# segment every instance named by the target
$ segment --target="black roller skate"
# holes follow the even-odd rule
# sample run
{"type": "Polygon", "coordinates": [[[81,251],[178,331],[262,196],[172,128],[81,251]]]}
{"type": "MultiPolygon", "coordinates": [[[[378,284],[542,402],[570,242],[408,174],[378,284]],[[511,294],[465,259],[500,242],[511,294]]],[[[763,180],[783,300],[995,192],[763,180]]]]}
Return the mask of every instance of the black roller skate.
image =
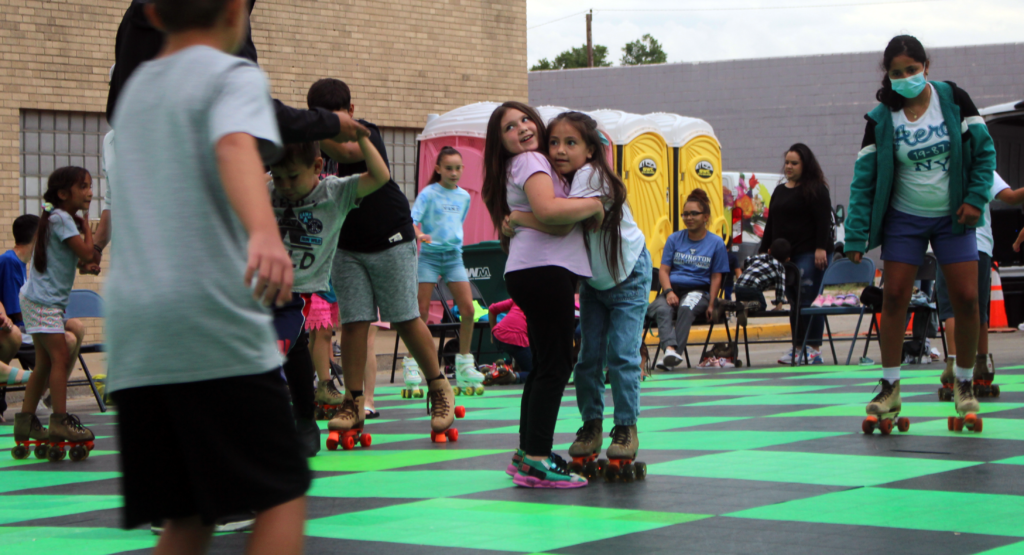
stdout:
{"type": "Polygon", "coordinates": [[[976,397],[997,397],[1001,394],[999,386],[993,384],[995,374],[994,361],[991,354],[984,355],[979,353],[976,357],[973,376],[973,390],[976,397]]]}

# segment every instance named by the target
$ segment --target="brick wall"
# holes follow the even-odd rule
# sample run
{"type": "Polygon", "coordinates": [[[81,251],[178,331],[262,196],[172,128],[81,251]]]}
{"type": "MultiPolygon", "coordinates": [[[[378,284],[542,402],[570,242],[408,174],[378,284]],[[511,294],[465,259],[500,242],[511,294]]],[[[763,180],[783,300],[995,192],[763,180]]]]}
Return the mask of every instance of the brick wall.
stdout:
{"type": "MultiPolygon", "coordinates": [[[[850,184],[865,125],[864,115],[877,104],[873,97],[881,81],[881,49],[877,52],[716,62],[530,72],[530,102],[534,105],[552,104],[581,109],[611,108],[640,113],[663,111],[704,119],[712,125],[722,145],[723,169],[781,173],[782,155],[791,144],[804,141],[815,153],[830,182],[833,204],[848,204],[850,184]]],[[[954,81],[969,93],[979,108],[1024,98],[1021,76],[1024,72],[1024,43],[929,49],[932,65],[930,79],[954,81]]]]}
{"type": "MultiPolygon", "coordinates": [[[[269,74],[274,95],[289,105],[304,107],[306,88],[317,79],[328,76],[343,79],[351,86],[357,115],[385,127],[422,128],[428,113],[441,113],[472,102],[527,98],[525,0],[494,1],[490,0],[330,0],[258,0],[251,20],[261,66],[269,74]]],[[[0,0],[0,248],[11,248],[10,224],[19,214],[19,109],[95,112],[105,111],[108,70],[114,59],[115,32],[129,0],[0,0]]],[[[99,288],[101,279],[81,276],[75,287],[99,288]]],[[[95,324],[87,340],[100,341],[95,324]]]]}

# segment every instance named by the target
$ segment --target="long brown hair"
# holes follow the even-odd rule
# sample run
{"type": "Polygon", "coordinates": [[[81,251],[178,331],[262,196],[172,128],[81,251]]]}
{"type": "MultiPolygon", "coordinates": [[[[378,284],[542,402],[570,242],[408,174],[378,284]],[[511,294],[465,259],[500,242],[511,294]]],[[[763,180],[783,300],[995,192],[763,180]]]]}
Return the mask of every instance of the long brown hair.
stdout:
{"type": "Polygon", "coordinates": [[[611,206],[607,208],[604,221],[601,228],[604,233],[604,251],[609,270],[613,278],[618,281],[622,255],[621,232],[620,226],[624,215],[624,206],[627,201],[627,190],[625,185],[612,169],[606,159],[600,132],[596,121],[588,115],[574,111],[560,113],[549,124],[549,130],[557,124],[564,122],[572,126],[580,135],[586,146],[592,149],[594,153],[589,162],[599,177],[602,184],[607,190],[602,189],[602,196],[611,200],[611,206]]]}
{"type": "Polygon", "coordinates": [[[795,143],[785,153],[793,152],[798,155],[801,161],[802,167],[801,175],[798,184],[801,193],[804,199],[808,202],[815,200],[823,189],[827,192],[828,188],[828,184],[823,171],[815,156],[809,147],[802,143],[795,143]]]}
{"type": "Polygon", "coordinates": [[[883,71],[883,77],[880,88],[876,91],[876,99],[894,111],[902,109],[906,101],[904,97],[894,91],[888,73],[894,58],[900,55],[906,55],[915,61],[923,65],[928,64],[930,60],[923,46],[917,38],[909,35],[899,35],[890,40],[884,52],[881,67],[883,71]]]}
{"type": "MultiPolygon", "coordinates": [[[[72,166],[57,168],[48,178],[47,189],[43,196],[43,200],[55,209],[63,209],[63,201],[59,195],[60,191],[69,190],[73,187],[85,181],[86,177],[90,176],[89,172],[84,168],[72,166]]],[[[36,242],[33,255],[33,267],[37,272],[45,273],[47,268],[47,249],[50,232],[50,223],[49,218],[52,211],[44,209],[40,219],[36,234],[36,242]]],[[[83,228],[84,222],[79,216],[69,213],[74,220],[79,230],[83,228]]]]}
{"type": "Polygon", "coordinates": [[[434,170],[427,184],[440,183],[441,181],[441,175],[435,168],[440,165],[442,160],[446,156],[457,155],[461,158],[461,153],[453,147],[445,145],[440,151],[437,157],[434,170]]]}
{"type": "MultiPolygon", "coordinates": [[[[539,113],[527,104],[516,101],[509,101],[500,105],[491,115],[487,125],[484,156],[484,179],[481,191],[481,195],[491,217],[493,225],[498,232],[503,248],[508,249],[509,239],[500,232],[504,218],[511,213],[507,200],[507,187],[509,162],[513,156],[503,145],[502,140],[501,120],[508,109],[516,109],[528,117],[537,126],[537,138],[540,145],[547,145],[547,129],[539,113]]],[[[547,157],[547,150],[542,148],[538,152],[547,157]]]]}

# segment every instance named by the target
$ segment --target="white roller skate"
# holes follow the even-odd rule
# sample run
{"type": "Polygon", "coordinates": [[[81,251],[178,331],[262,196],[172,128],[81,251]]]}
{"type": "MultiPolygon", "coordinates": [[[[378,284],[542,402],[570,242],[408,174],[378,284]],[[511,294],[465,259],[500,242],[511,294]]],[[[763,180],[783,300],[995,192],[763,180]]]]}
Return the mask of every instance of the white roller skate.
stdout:
{"type": "Polygon", "coordinates": [[[472,354],[457,354],[455,358],[456,362],[456,386],[453,390],[455,395],[483,395],[485,390],[483,385],[485,375],[476,370],[474,358],[472,354]]]}
{"type": "Polygon", "coordinates": [[[420,386],[422,379],[418,363],[410,356],[403,358],[403,376],[405,386],[401,392],[402,399],[413,398],[424,398],[424,393],[420,386]]]}

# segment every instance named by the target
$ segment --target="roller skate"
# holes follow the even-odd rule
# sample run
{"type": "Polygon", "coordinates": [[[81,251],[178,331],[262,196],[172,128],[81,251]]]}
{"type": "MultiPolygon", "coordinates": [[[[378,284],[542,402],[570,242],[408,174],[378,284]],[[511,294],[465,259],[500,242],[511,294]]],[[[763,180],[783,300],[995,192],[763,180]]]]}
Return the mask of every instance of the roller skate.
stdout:
{"type": "Polygon", "coordinates": [[[52,462],[58,462],[68,455],[72,461],[77,462],[84,460],[89,456],[89,452],[93,449],[95,436],[91,430],[82,425],[79,418],[75,415],[68,413],[63,414],[54,413],[49,416],[48,436],[49,448],[47,455],[48,460],[52,462]],[[67,452],[64,448],[71,448],[67,452]]]}
{"type": "Polygon", "coordinates": [[[976,414],[979,409],[979,404],[973,393],[973,387],[972,380],[963,380],[957,382],[954,392],[955,411],[959,414],[955,417],[952,416],[948,417],[948,430],[960,432],[965,429],[980,433],[982,430],[982,418],[976,414]]]}
{"type": "Polygon", "coordinates": [[[601,450],[603,432],[601,419],[592,419],[584,422],[583,426],[578,430],[576,439],[570,447],[568,453],[572,460],[568,465],[569,472],[582,475],[589,480],[595,479],[603,473],[605,461],[596,462],[601,450]]]}
{"type": "Polygon", "coordinates": [[[485,378],[485,376],[476,370],[473,354],[458,354],[455,356],[456,364],[456,386],[453,390],[455,395],[483,395],[485,390],[482,384],[485,378]]]}
{"type": "Polygon", "coordinates": [[[906,417],[898,418],[901,409],[900,386],[900,380],[891,383],[883,379],[878,380],[882,390],[867,404],[866,411],[868,415],[862,423],[862,431],[870,436],[877,427],[882,435],[887,435],[891,433],[895,424],[896,428],[901,432],[909,431],[910,422],[906,417]]]}
{"type": "Polygon", "coordinates": [[[30,451],[34,452],[36,459],[45,459],[49,450],[49,437],[47,429],[43,427],[35,414],[27,413],[17,413],[15,417],[14,430],[15,447],[11,450],[12,457],[19,460],[27,458],[30,451]]]}
{"type": "Polygon", "coordinates": [[[953,390],[956,379],[954,370],[955,362],[955,358],[946,358],[946,366],[940,377],[941,386],[938,390],[938,397],[940,401],[952,401],[954,394],[953,390]]]}
{"type": "MultiPolygon", "coordinates": [[[[514,371],[510,368],[508,364],[503,361],[496,361],[484,375],[483,386],[502,385],[511,385],[516,383],[518,379],[514,371]]],[[[481,369],[486,367],[480,367],[481,369]]]]}
{"type": "Polygon", "coordinates": [[[343,450],[352,450],[357,442],[363,447],[370,447],[372,439],[371,434],[363,434],[365,413],[365,398],[361,395],[355,398],[352,397],[350,392],[346,391],[344,398],[334,418],[329,421],[328,426],[329,433],[326,445],[328,450],[335,451],[340,444],[343,450]]]}
{"type": "Polygon", "coordinates": [[[458,438],[458,430],[451,427],[456,417],[462,419],[465,415],[465,408],[461,406],[454,406],[454,396],[451,386],[443,373],[432,379],[427,380],[428,391],[427,396],[427,411],[431,418],[431,440],[435,443],[444,443],[448,441],[456,442],[458,438]]]}
{"type": "Polygon", "coordinates": [[[524,457],[517,473],[513,478],[514,483],[520,487],[564,489],[584,487],[588,485],[588,480],[582,476],[569,471],[565,460],[556,454],[552,452],[547,458],[537,461],[524,457]]]}
{"type": "Polygon", "coordinates": [[[613,427],[610,435],[612,442],[607,451],[608,462],[604,470],[605,481],[612,482],[620,481],[630,483],[636,480],[645,480],[647,469],[645,462],[634,462],[639,446],[636,425],[626,426],[618,425],[613,427]]]}
{"type": "Polygon", "coordinates": [[[422,382],[418,364],[412,357],[407,356],[403,360],[403,376],[405,386],[400,394],[403,399],[419,398],[423,398],[424,393],[420,386],[422,382]]]}
{"type": "Polygon", "coordinates": [[[521,449],[517,449],[512,457],[512,461],[506,469],[506,474],[513,478],[518,472],[519,467],[522,462],[524,457],[524,453],[521,449]]]}
{"type": "Polygon", "coordinates": [[[973,389],[976,397],[998,397],[1000,394],[1000,389],[998,385],[993,385],[993,381],[995,376],[994,361],[991,354],[984,355],[979,353],[976,357],[973,376],[973,389]]]}
{"type": "Polygon", "coordinates": [[[316,405],[316,419],[321,420],[329,420],[334,417],[343,401],[344,396],[336,387],[333,380],[321,380],[318,384],[315,392],[314,401],[316,405]]]}

